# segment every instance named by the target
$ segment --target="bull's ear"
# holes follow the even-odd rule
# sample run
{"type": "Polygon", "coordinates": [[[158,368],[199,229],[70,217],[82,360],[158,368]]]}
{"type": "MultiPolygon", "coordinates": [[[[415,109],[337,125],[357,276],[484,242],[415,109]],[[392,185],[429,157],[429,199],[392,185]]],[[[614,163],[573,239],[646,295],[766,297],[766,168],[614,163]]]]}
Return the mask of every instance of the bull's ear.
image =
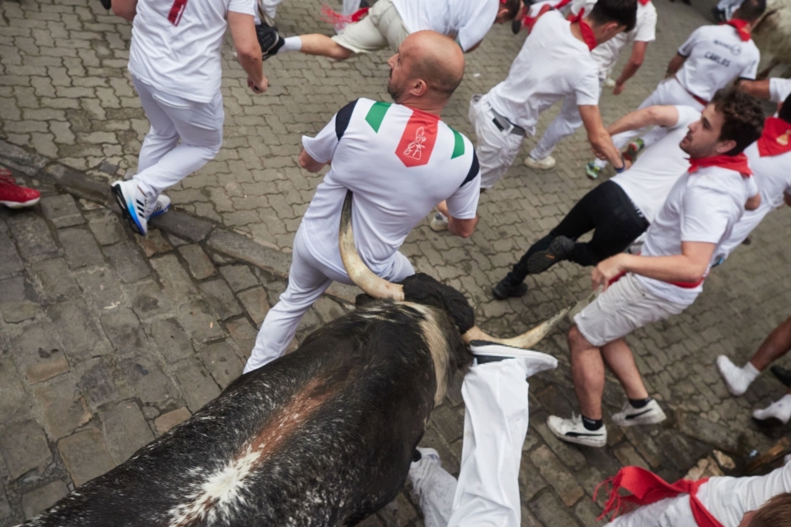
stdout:
{"type": "Polygon", "coordinates": [[[377,300],[377,299],[367,294],[363,293],[356,296],[355,301],[355,307],[360,308],[365,306],[377,300]]]}

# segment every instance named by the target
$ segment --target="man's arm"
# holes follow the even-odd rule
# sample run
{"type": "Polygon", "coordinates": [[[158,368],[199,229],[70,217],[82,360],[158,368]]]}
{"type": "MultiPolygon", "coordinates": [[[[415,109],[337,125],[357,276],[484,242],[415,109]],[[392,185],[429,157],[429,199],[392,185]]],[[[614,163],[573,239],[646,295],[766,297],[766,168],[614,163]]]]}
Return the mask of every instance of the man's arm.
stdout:
{"type": "Polygon", "coordinates": [[[248,86],[256,93],[263,93],[268,87],[268,81],[263,73],[262,64],[262,52],[256,34],[253,15],[229,11],[227,18],[239,62],[248,75],[248,86]]]}
{"type": "Polygon", "coordinates": [[[754,196],[750,197],[747,201],[745,205],[745,210],[750,211],[754,211],[760,206],[761,202],[761,198],[760,194],[755,194],[754,196]]]}
{"type": "Polygon", "coordinates": [[[136,10],[137,0],[113,0],[111,5],[113,13],[118,16],[125,19],[130,22],[132,22],[136,14],[136,10]]]}
{"type": "Polygon", "coordinates": [[[769,100],[771,96],[770,89],[770,80],[769,78],[761,80],[750,80],[742,79],[737,81],[738,88],[750,95],[765,100],[769,100]]]}
{"type": "Polygon", "coordinates": [[[618,170],[625,168],[624,162],[620,153],[613,143],[610,135],[604,127],[602,121],[598,106],[592,105],[580,105],[578,108],[587,133],[588,139],[596,156],[602,159],[607,159],[618,170]]]}
{"type": "Polygon", "coordinates": [[[687,58],[684,56],[677,53],[669,63],[667,68],[665,77],[668,78],[673,77],[680,70],[687,58]]]}
{"type": "Polygon", "coordinates": [[[455,235],[464,238],[468,238],[473,232],[478,220],[477,215],[475,218],[463,220],[454,218],[449,215],[448,231],[455,235]]]}
{"type": "Polygon", "coordinates": [[[625,86],[626,81],[630,79],[640,68],[644,60],[648,42],[636,41],[633,43],[632,52],[628,62],[623,69],[619,77],[613,90],[613,95],[618,95],[622,93],[625,86]]]}
{"type": "Polygon", "coordinates": [[[310,156],[304,148],[300,153],[299,160],[299,165],[304,169],[312,173],[317,173],[328,163],[324,163],[317,161],[310,156]]]}
{"type": "Polygon", "coordinates": [[[611,135],[613,135],[627,131],[637,130],[649,126],[673,127],[679,122],[679,114],[678,109],[674,106],[650,106],[645,108],[634,111],[624,116],[614,123],[607,127],[607,132],[611,135]]]}
{"type": "Polygon", "coordinates": [[[665,282],[683,282],[694,283],[702,279],[708,267],[717,244],[704,242],[681,242],[682,254],[678,255],[654,257],[634,255],[621,253],[600,262],[592,272],[592,280],[594,289],[602,285],[606,289],[609,285],[610,280],[625,272],[629,272],[665,282]]]}

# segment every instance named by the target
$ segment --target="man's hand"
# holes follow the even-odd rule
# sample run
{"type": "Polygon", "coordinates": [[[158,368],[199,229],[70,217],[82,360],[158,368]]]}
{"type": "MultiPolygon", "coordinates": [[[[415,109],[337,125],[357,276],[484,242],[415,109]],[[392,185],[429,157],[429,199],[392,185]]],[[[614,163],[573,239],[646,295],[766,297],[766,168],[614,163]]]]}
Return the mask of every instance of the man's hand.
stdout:
{"type": "Polygon", "coordinates": [[[616,82],[615,86],[613,89],[613,95],[619,95],[623,92],[625,87],[625,83],[620,83],[620,84],[616,82]]]}
{"type": "Polygon", "coordinates": [[[602,261],[593,269],[591,274],[592,284],[594,290],[601,286],[605,290],[609,287],[611,279],[612,280],[625,271],[622,264],[623,257],[623,253],[621,253],[602,261]]]}
{"type": "Polygon", "coordinates": [[[261,84],[256,84],[256,81],[252,77],[248,76],[248,80],[247,83],[249,88],[256,94],[261,94],[265,92],[268,88],[268,79],[264,76],[262,76],[263,81],[257,81],[261,84]]]}

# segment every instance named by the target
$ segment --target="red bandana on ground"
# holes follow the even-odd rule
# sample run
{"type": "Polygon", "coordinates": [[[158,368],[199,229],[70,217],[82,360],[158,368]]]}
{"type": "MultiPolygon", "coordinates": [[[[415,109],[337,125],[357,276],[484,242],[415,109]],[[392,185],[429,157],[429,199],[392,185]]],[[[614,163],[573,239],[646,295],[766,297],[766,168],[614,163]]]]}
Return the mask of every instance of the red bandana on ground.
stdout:
{"type": "Polygon", "coordinates": [[[744,177],[748,177],[753,174],[748,164],[747,156],[743,153],[734,156],[722,155],[703,158],[689,158],[690,166],[688,172],[691,174],[695,172],[700,168],[705,168],[715,166],[739,172],[744,177]]]}
{"type": "Polygon", "coordinates": [[[396,150],[396,154],[408,168],[428,164],[437,137],[439,116],[411,108],[413,112],[406,126],[396,150]]]}
{"type": "Polygon", "coordinates": [[[761,157],[780,155],[791,151],[791,124],[777,117],[768,117],[765,122],[762,135],[757,142],[759,152],[761,157]]]}
{"type": "Polygon", "coordinates": [[[586,10],[583,7],[577,15],[569,15],[568,20],[572,23],[578,22],[580,26],[582,36],[585,43],[591,51],[598,45],[592,29],[583,19],[586,10]]]}
{"type": "Polygon", "coordinates": [[[666,498],[675,497],[682,494],[688,494],[693,515],[699,527],[723,527],[721,523],[704,507],[697,497],[697,492],[700,486],[708,480],[707,478],[696,481],[692,481],[681,479],[671,485],[652,472],[636,466],[628,466],[621,469],[614,477],[610,478],[599,485],[594,493],[594,501],[599,488],[603,485],[611,484],[612,488],[603,512],[597,519],[601,519],[614,510],[613,520],[618,514],[622,500],[634,505],[647,505],[666,498]],[[622,488],[629,491],[631,495],[621,496],[618,491],[622,488]]]}
{"type": "Polygon", "coordinates": [[[749,23],[743,20],[737,19],[732,19],[725,23],[735,28],[741,40],[745,42],[751,40],[751,34],[749,28],[749,23]]]}

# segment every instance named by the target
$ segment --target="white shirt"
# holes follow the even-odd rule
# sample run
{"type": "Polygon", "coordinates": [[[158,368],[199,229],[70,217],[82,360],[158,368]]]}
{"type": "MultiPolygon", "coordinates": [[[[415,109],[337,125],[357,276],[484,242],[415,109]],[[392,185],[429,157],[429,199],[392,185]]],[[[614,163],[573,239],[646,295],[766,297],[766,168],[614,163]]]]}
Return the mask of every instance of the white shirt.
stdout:
{"type": "Polygon", "coordinates": [[[454,38],[465,52],[481,41],[485,36],[494,23],[498,13],[500,4],[500,0],[392,0],[406,28],[411,33],[422,30],[432,30],[454,38]]]}
{"type": "MultiPolygon", "coordinates": [[[[705,273],[717,257],[719,246],[730,237],[733,227],[743,214],[746,201],[758,191],[752,178],[743,178],[738,172],[716,167],[700,168],[692,174],[686,173],[680,177],[671,190],[664,205],[647,230],[645,242],[642,249],[642,256],[669,256],[682,254],[681,242],[703,242],[717,245],[705,273]]],[[[647,291],[659,297],[678,304],[690,305],[702,290],[702,283],[694,288],[684,288],[665,282],[638,275],[637,278],[647,291]]]]}
{"type": "Polygon", "coordinates": [[[221,48],[227,26],[227,11],[253,15],[255,8],[254,0],[194,0],[184,1],[182,11],[178,12],[179,0],[139,0],[133,26],[128,68],[135,77],[169,94],[198,102],[210,102],[220,90],[221,78],[221,48]]]}
{"type": "Polygon", "coordinates": [[[572,35],[569,22],[557,11],[549,11],[538,20],[512,65],[507,78],[489,91],[489,102],[495,111],[526,130],[531,136],[535,131],[535,125],[541,113],[557,101],[572,96],[578,105],[597,105],[600,91],[596,66],[587,45],[572,35]]]}
{"type": "Polygon", "coordinates": [[[446,199],[450,214],[457,219],[471,219],[475,217],[480,193],[480,172],[476,155],[469,139],[449,127],[437,117],[402,105],[377,102],[367,99],[359,99],[341,109],[315,138],[303,137],[303,146],[310,157],[319,162],[332,162],[330,170],[319,185],[302,221],[308,244],[314,257],[341,273],[345,273],[338,247],[338,235],[342,206],[348,189],[354,192],[352,219],[356,247],[362,259],[374,273],[383,274],[392,264],[392,259],[414,226],[424,218],[436,204],[446,199]]]}
{"type": "Polygon", "coordinates": [[[620,186],[649,223],[651,224],[664,203],[674,184],[689,167],[688,154],[682,151],[679,144],[686,134],[690,124],[700,119],[701,113],[689,106],[676,106],[679,116],[677,123],[668,129],[668,133],[657,142],[644,150],[628,170],[610,179],[620,186]]]}
{"type": "Polygon", "coordinates": [[[610,75],[619,58],[620,53],[626,46],[635,42],[651,42],[655,40],[656,36],[657,12],[655,6],[650,2],[644,5],[638,1],[636,24],[634,29],[628,32],[616,34],[613,38],[594,48],[592,55],[599,68],[599,77],[602,82],[610,75]]]}
{"type": "Polygon", "coordinates": [[[791,94],[791,79],[777,78],[770,78],[769,88],[770,86],[770,100],[774,102],[781,103],[791,94]]]}
{"type": "Polygon", "coordinates": [[[755,79],[760,58],[760,52],[752,40],[745,42],[741,40],[735,28],[728,25],[710,25],[700,27],[693,32],[688,39],[678,50],[678,54],[687,57],[681,69],[676,73],[676,77],[681,85],[691,93],[709,102],[718,90],[726,86],[736,78],[755,79]]]}

